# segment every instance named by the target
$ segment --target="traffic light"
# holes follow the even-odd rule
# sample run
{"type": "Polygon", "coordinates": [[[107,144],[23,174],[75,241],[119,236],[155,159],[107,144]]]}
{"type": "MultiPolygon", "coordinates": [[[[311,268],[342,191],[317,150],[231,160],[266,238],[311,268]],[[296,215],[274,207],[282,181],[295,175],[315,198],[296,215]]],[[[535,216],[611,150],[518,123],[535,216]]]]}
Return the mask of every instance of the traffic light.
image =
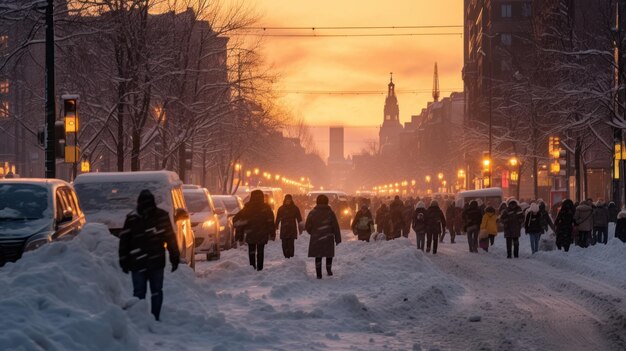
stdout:
{"type": "Polygon", "coordinates": [[[77,97],[73,95],[63,95],[63,106],[65,126],[65,133],[74,133],[78,132],[79,124],[78,126],[79,119],[78,121],[77,106],[77,97]]]}
{"type": "Polygon", "coordinates": [[[55,134],[54,136],[56,141],[55,150],[55,157],[59,159],[64,159],[65,157],[66,136],[65,129],[65,123],[62,121],[56,121],[54,126],[55,134]]]}
{"type": "Polygon", "coordinates": [[[192,163],[193,153],[191,148],[186,147],[184,151],[184,159],[185,169],[190,170],[192,169],[192,163]]]}

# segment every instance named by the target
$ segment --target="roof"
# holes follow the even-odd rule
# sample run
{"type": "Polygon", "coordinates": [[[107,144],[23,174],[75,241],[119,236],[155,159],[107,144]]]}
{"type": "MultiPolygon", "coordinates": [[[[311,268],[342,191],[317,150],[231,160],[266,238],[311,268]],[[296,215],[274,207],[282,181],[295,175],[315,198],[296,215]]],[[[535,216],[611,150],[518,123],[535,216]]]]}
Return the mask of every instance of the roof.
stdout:
{"type": "Polygon", "coordinates": [[[58,179],[36,178],[8,178],[4,179],[0,179],[0,184],[4,183],[21,184],[27,184],[45,186],[49,188],[60,186],[70,186],[70,184],[64,180],[58,179]]]}
{"type": "Polygon", "coordinates": [[[458,193],[458,197],[470,197],[475,196],[479,197],[484,196],[502,196],[502,190],[503,189],[495,187],[497,188],[488,188],[476,190],[472,190],[464,191],[458,193]]]}
{"type": "Polygon", "coordinates": [[[84,183],[99,183],[104,181],[113,182],[151,181],[160,182],[165,182],[171,184],[180,185],[182,183],[176,172],[168,171],[141,171],[137,172],[107,172],[85,173],[77,176],[74,182],[75,184],[84,183]]]}

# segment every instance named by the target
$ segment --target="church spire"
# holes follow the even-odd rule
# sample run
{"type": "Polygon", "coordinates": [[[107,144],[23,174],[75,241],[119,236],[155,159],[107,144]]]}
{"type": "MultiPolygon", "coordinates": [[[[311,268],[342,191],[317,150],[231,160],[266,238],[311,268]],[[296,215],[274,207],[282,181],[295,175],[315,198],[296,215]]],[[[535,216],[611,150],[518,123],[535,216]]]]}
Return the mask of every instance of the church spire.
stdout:
{"type": "Polygon", "coordinates": [[[388,97],[393,96],[395,96],[395,85],[393,82],[393,72],[390,72],[390,81],[388,85],[388,97]]]}
{"type": "Polygon", "coordinates": [[[438,72],[437,62],[435,62],[434,68],[433,87],[432,95],[433,99],[434,102],[438,102],[440,95],[439,81],[438,72]]]}

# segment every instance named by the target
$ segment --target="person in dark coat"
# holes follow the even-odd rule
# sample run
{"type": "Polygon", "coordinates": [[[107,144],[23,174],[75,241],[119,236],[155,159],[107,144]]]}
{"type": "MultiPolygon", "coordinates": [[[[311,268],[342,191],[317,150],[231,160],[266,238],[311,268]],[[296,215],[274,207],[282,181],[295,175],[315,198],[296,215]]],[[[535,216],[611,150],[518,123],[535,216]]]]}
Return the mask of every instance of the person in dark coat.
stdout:
{"type": "Polygon", "coordinates": [[[358,237],[358,240],[369,242],[371,235],[373,232],[374,223],[372,215],[370,211],[366,205],[362,205],[360,209],[356,214],[354,219],[352,223],[352,230],[354,234],[358,237]]]}
{"type": "Polygon", "coordinates": [[[336,215],[328,204],[329,200],[327,196],[323,195],[318,195],[316,202],[317,204],[307,217],[305,227],[310,236],[308,256],[315,258],[315,263],[317,279],[322,279],[322,258],[326,257],[326,270],[328,275],[332,277],[332,263],[335,252],[335,246],[341,244],[341,234],[339,225],[336,215]]]}
{"type": "Polygon", "coordinates": [[[442,210],[440,209],[437,200],[432,200],[430,205],[426,211],[425,219],[426,223],[426,233],[427,237],[426,242],[426,252],[430,252],[432,244],[433,255],[437,253],[438,244],[440,235],[446,227],[446,220],[442,210]]]}
{"type": "Polygon", "coordinates": [[[518,258],[519,256],[519,239],[521,235],[521,230],[524,220],[524,215],[522,209],[515,200],[510,200],[507,207],[500,216],[504,229],[504,235],[506,239],[507,251],[507,258],[511,258],[513,253],[513,257],[518,258]]]}
{"type": "MultiPolygon", "coordinates": [[[[446,220],[447,230],[449,231],[451,239],[451,243],[454,243],[457,233],[460,230],[455,226],[456,220],[457,209],[453,201],[449,201],[445,214],[446,220]]],[[[442,244],[444,241],[445,229],[441,236],[440,241],[442,244]]]]}
{"type": "Polygon", "coordinates": [[[406,238],[409,236],[411,228],[411,224],[414,212],[414,202],[410,199],[406,201],[405,200],[403,211],[403,221],[402,236],[406,238]]]}
{"type": "Polygon", "coordinates": [[[610,202],[607,207],[609,214],[609,228],[608,232],[611,233],[615,233],[616,224],[618,219],[617,217],[620,211],[619,210],[617,206],[614,202],[610,202]]]}
{"type": "MultiPolygon", "coordinates": [[[[237,233],[244,236],[249,250],[249,264],[259,271],[263,270],[264,258],[264,248],[268,241],[275,238],[275,224],[273,211],[269,205],[264,202],[264,193],[260,190],[253,190],[250,195],[250,200],[244,207],[244,208],[233,217],[233,223],[236,228],[237,233]]],[[[240,241],[244,238],[239,238],[240,241]]]]}
{"type": "Polygon", "coordinates": [[[593,210],[593,229],[591,243],[593,246],[595,243],[599,243],[608,244],[608,229],[610,216],[609,211],[605,203],[601,200],[597,202],[596,206],[593,210]]]}
{"type": "Polygon", "coordinates": [[[376,216],[375,220],[376,224],[376,229],[378,233],[383,233],[386,237],[391,236],[391,228],[392,224],[390,216],[389,208],[386,204],[382,203],[378,210],[376,212],[376,216]]]}
{"type": "Polygon", "coordinates": [[[621,211],[617,216],[617,220],[615,232],[615,237],[619,239],[623,242],[626,243],[626,211],[621,211]]]}
{"type": "Polygon", "coordinates": [[[544,227],[542,221],[542,215],[539,206],[536,202],[532,202],[526,214],[524,224],[526,234],[530,236],[531,251],[533,255],[538,251],[539,243],[541,235],[544,233],[544,227]]]}
{"type": "Polygon", "coordinates": [[[300,210],[294,203],[292,195],[287,194],[284,199],[283,205],[278,209],[276,219],[275,227],[280,229],[280,237],[282,244],[283,253],[285,258],[289,258],[294,257],[295,251],[294,243],[297,238],[299,225],[302,221],[302,218],[300,210]]]}
{"type": "Polygon", "coordinates": [[[478,252],[478,237],[482,220],[483,215],[480,209],[476,200],[472,200],[469,205],[467,209],[463,213],[464,223],[464,227],[467,234],[468,245],[469,247],[469,252],[476,253],[478,252]]]}
{"type": "Polygon", "coordinates": [[[142,190],[139,196],[136,209],[127,215],[120,237],[119,250],[119,263],[124,273],[131,272],[134,296],[144,300],[147,292],[147,286],[149,282],[151,295],[151,311],[157,321],[160,319],[160,312],[163,301],[163,294],[162,289],[163,285],[165,262],[165,243],[169,254],[169,259],[172,266],[172,272],[177,270],[180,256],[175,233],[172,226],[168,212],[157,207],[154,195],[148,190],[142,190]]]}
{"type": "Polygon", "coordinates": [[[412,222],[412,227],[416,234],[417,249],[424,251],[425,247],[426,229],[426,209],[424,204],[422,201],[418,201],[414,214],[412,222]]]}
{"type": "Polygon", "coordinates": [[[387,240],[392,240],[400,237],[404,226],[404,214],[403,216],[404,209],[404,205],[399,196],[395,196],[389,207],[390,211],[391,225],[391,235],[387,235],[387,240]]]}
{"type": "Polygon", "coordinates": [[[552,231],[556,233],[556,230],[554,224],[550,215],[547,209],[545,202],[541,201],[539,204],[539,212],[541,216],[541,223],[543,230],[544,233],[548,231],[548,229],[552,229],[552,231]]]}
{"type": "Polygon", "coordinates": [[[571,200],[567,199],[563,201],[563,202],[555,220],[556,236],[556,245],[559,250],[563,248],[565,252],[568,252],[573,239],[572,233],[575,225],[574,220],[574,216],[575,212],[574,208],[574,204],[571,200]]]}

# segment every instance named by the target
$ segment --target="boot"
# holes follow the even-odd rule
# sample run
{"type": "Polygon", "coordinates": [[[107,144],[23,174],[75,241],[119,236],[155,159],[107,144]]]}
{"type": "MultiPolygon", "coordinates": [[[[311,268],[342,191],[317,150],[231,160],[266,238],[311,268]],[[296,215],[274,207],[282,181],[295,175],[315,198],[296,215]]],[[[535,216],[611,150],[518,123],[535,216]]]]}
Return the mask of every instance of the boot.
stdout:
{"type": "Polygon", "coordinates": [[[322,259],[320,258],[316,258],[315,263],[317,279],[322,279],[322,259]]]}
{"type": "Polygon", "coordinates": [[[329,276],[333,276],[332,269],[332,258],[327,258],[326,261],[326,267],[327,275],[329,276]]]}

